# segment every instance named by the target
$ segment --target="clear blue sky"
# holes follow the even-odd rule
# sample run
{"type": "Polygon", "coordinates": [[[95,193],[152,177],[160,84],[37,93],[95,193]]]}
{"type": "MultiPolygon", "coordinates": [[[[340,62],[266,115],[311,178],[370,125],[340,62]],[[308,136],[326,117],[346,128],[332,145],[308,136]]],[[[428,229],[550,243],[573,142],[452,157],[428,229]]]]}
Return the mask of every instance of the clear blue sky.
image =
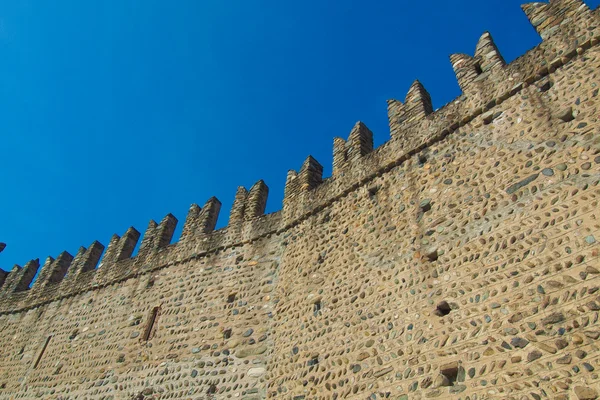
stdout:
{"type": "MultiPolygon", "coordinates": [[[[150,219],[158,220],[171,211],[179,220],[176,240],[191,202],[202,204],[211,196],[216,196],[224,203],[218,226],[225,226],[237,185],[249,186],[263,178],[271,189],[267,211],[280,210],[287,169],[298,169],[307,155],[312,154],[325,166],[325,175],[330,175],[333,136],[346,137],[356,120],[362,120],[374,131],[376,146],[389,139],[385,104],[388,98],[403,99],[412,81],[418,77],[431,93],[436,109],[460,94],[448,57],[457,51],[472,54],[482,32],[490,30],[507,61],[514,59],[541,41],[514,0],[413,1],[391,0],[364,1],[206,0],[175,1],[75,0],[45,1],[27,0],[0,0],[0,101],[2,212],[0,240],[8,245],[0,257],[0,266],[5,270],[34,258],[56,257],[63,249],[73,254],[96,239],[106,245],[113,233],[122,234],[131,224],[143,233],[150,219]]],[[[587,1],[594,9],[600,0],[587,1]]]]}

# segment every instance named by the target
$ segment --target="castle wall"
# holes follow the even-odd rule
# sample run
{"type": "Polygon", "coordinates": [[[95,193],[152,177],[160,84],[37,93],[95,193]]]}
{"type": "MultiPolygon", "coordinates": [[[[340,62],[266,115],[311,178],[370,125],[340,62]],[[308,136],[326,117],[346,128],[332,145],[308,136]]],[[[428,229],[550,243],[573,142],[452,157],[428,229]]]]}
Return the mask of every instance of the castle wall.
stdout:
{"type": "Polygon", "coordinates": [[[577,0],[554,0],[522,7],[544,42],[507,66],[489,34],[482,35],[473,56],[457,54],[450,57],[464,95],[434,112],[429,94],[417,80],[404,101],[387,102],[392,140],[373,150],[373,132],[358,122],[347,139],[334,139],[334,177],[323,179],[320,162],[309,156],[299,171],[289,171],[282,211],[262,216],[269,190],[261,180],[250,189],[239,188],[227,228],[214,231],[221,203],[212,197],[202,207],[192,204],[178,243],[170,244],[178,219],[169,214],[159,222],[151,221],[143,235],[133,228],[109,241],[102,259],[103,244],[96,242],[72,256],[67,253],[45,260],[38,278],[29,289],[40,262],[36,259],[1,276],[0,297],[0,399],[162,398],[260,398],[524,399],[594,399],[600,397],[600,384],[597,376],[600,302],[597,278],[600,273],[598,205],[600,174],[599,98],[600,80],[599,15],[577,0]],[[131,255],[141,237],[139,253],[131,255]]]}
{"type": "Polygon", "coordinates": [[[264,240],[255,244],[225,251],[201,259],[126,280],[117,284],[62,300],[25,312],[0,316],[0,335],[6,342],[0,358],[2,398],[105,398],[109,397],[131,399],[140,394],[161,396],[165,398],[198,398],[213,389],[217,396],[243,393],[250,397],[264,397],[266,390],[264,377],[268,352],[273,347],[271,335],[273,300],[271,293],[279,278],[277,272],[280,256],[278,247],[264,240]],[[148,331],[148,324],[158,306],[152,330],[148,331]],[[49,342],[38,365],[34,366],[49,337],[49,342]]]}
{"type": "Polygon", "coordinates": [[[598,128],[599,51],[595,49],[553,74],[553,87],[544,93],[534,84],[493,110],[502,114],[489,124],[480,116],[434,146],[334,203],[331,207],[307,219],[290,232],[277,287],[275,354],[269,366],[269,391],[270,395],[351,398],[450,398],[520,398],[534,394],[541,397],[568,398],[576,385],[597,387],[597,375],[588,369],[597,365],[598,313],[599,233],[600,166],[598,128]],[[553,115],[553,110],[572,107],[578,118],[566,123],[553,115]],[[459,375],[454,385],[440,386],[444,379],[441,371],[455,366],[459,375]]]}

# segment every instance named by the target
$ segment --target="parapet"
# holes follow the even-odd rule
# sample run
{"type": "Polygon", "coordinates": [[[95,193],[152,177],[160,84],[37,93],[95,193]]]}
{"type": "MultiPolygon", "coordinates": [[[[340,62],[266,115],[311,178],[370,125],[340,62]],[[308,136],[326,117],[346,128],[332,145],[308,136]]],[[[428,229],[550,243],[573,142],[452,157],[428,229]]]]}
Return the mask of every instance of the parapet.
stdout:
{"type": "Polygon", "coordinates": [[[497,81],[503,78],[502,70],[506,64],[493,39],[489,32],[485,32],[480,38],[477,44],[474,57],[464,54],[454,54],[450,56],[451,63],[462,91],[467,95],[475,91],[482,90],[477,84],[484,81],[490,77],[494,78],[497,81]]]}
{"type": "Polygon", "coordinates": [[[3,270],[0,270],[0,289],[4,285],[6,278],[8,274],[9,273],[3,270]]]}
{"type": "Polygon", "coordinates": [[[109,265],[122,260],[130,258],[136,246],[140,236],[140,233],[134,228],[131,226],[121,238],[116,234],[112,237],[102,261],[101,266],[104,264],[109,265]]]}
{"type": "MultiPolygon", "coordinates": [[[[190,207],[179,242],[170,245],[178,219],[169,213],[160,223],[150,220],[136,256],[131,257],[141,235],[134,227],[128,229],[123,236],[113,236],[97,269],[104,246],[96,241],[87,248],[81,247],[75,257],[64,251],[56,259],[48,258],[31,290],[28,289],[39,267],[39,260],[32,260],[23,267],[15,266],[9,274],[0,270],[0,313],[30,307],[58,296],[65,296],[104,285],[212,251],[240,245],[274,234],[279,234],[353,191],[366,187],[378,176],[407,161],[472,121],[487,125],[494,121],[494,108],[509,98],[538,85],[548,79],[548,75],[599,42],[600,11],[591,11],[581,0],[552,0],[548,3],[531,3],[523,6],[524,11],[543,40],[541,44],[507,66],[490,33],[485,32],[476,44],[474,55],[454,54],[449,57],[463,95],[434,112],[430,94],[418,80],[413,82],[403,102],[396,100],[387,101],[391,140],[376,149],[373,144],[373,133],[362,121],[355,124],[346,140],[334,138],[332,178],[323,179],[323,166],[311,156],[307,157],[299,171],[290,170],[287,175],[282,211],[264,216],[269,190],[264,181],[259,181],[248,190],[242,186],[237,189],[228,226],[215,231],[222,203],[213,196],[201,207],[195,204],[190,207]]],[[[0,252],[5,247],[0,242],[0,252]]]]}
{"type": "Polygon", "coordinates": [[[143,258],[148,258],[151,254],[164,248],[170,243],[178,221],[172,214],[169,214],[162,219],[159,225],[153,220],[150,221],[143,238],[139,250],[138,257],[143,258]]]}
{"type": "Polygon", "coordinates": [[[230,213],[229,226],[234,226],[250,220],[254,219],[263,215],[266,207],[269,189],[263,180],[260,180],[255,183],[249,191],[243,187],[238,187],[233,205],[230,213]]]}
{"type": "Polygon", "coordinates": [[[95,241],[88,247],[90,248],[81,247],[78,252],[73,261],[68,274],[69,278],[72,274],[75,277],[81,274],[95,269],[105,248],[99,241],[95,241]]]}
{"type": "Polygon", "coordinates": [[[31,283],[39,267],[39,259],[28,262],[22,269],[19,265],[15,265],[5,278],[5,282],[0,291],[3,294],[9,295],[13,293],[28,290],[31,283]]]}
{"type": "Polygon", "coordinates": [[[522,8],[531,23],[543,40],[547,40],[558,33],[560,29],[564,28],[570,30],[575,26],[588,26],[594,22],[589,7],[581,0],[552,0],[548,3],[537,2],[524,4],[522,8]]]}
{"type": "Polygon", "coordinates": [[[42,268],[38,277],[34,284],[33,289],[43,288],[49,284],[60,282],[65,276],[69,267],[73,260],[73,256],[64,250],[56,259],[48,257],[42,268]]]}
{"type": "Polygon", "coordinates": [[[339,176],[347,168],[348,164],[352,163],[373,151],[373,134],[369,128],[363,123],[359,121],[354,126],[349,136],[347,141],[340,138],[334,138],[333,163],[333,176],[339,176]]]}
{"type": "Polygon", "coordinates": [[[420,82],[417,79],[411,86],[406,96],[404,104],[397,100],[388,100],[388,116],[390,127],[390,132],[392,139],[398,138],[402,135],[413,125],[434,112],[430,95],[420,82]]]}
{"type": "Polygon", "coordinates": [[[196,204],[192,204],[185,221],[180,241],[187,241],[191,240],[198,235],[208,234],[214,230],[217,222],[221,206],[221,202],[215,197],[211,197],[205,204],[203,208],[201,208],[196,204]]]}
{"type": "Polygon", "coordinates": [[[323,167],[318,161],[311,156],[308,156],[298,173],[293,170],[288,171],[284,194],[284,203],[303,193],[311,190],[318,186],[322,181],[323,167]]]}

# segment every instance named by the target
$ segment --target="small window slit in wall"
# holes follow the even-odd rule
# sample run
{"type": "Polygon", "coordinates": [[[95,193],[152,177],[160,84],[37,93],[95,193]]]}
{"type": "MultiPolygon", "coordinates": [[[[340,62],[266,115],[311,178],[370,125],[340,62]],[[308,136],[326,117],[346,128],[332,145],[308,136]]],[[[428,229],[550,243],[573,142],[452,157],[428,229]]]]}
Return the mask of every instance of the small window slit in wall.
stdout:
{"type": "Polygon", "coordinates": [[[217,386],[215,384],[211,384],[208,389],[207,392],[208,395],[211,395],[216,393],[217,391],[217,386]]]}
{"type": "Polygon", "coordinates": [[[316,317],[320,312],[322,308],[322,304],[321,301],[318,301],[313,304],[313,312],[316,317]]]}
{"type": "Polygon", "coordinates": [[[223,337],[224,339],[228,339],[231,338],[232,334],[232,329],[226,329],[223,333],[223,337]]]}
{"type": "Polygon", "coordinates": [[[229,294],[227,298],[227,302],[230,303],[231,303],[235,302],[236,298],[236,293],[231,293],[233,294],[229,294]]]}
{"type": "Polygon", "coordinates": [[[377,195],[380,189],[378,185],[376,185],[369,188],[368,191],[369,198],[374,199],[377,195]]]}
{"type": "Polygon", "coordinates": [[[484,125],[488,125],[498,118],[504,113],[501,111],[493,112],[495,111],[491,110],[486,113],[482,115],[484,125]]]}
{"type": "Polygon", "coordinates": [[[545,92],[551,89],[553,85],[553,83],[547,76],[546,78],[539,82],[538,85],[540,92],[545,92]]]}
{"type": "Polygon", "coordinates": [[[48,336],[33,366],[33,367],[35,370],[38,366],[45,352],[52,337],[53,336],[48,336]]]}
{"type": "Polygon", "coordinates": [[[151,313],[142,338],[145,342],[146,341],[150,340],[153,336],[154,332],[154,327],[158,318],[160,310],[159,306],[155,307],[154,307],[151,313]]]}
{"type": "Polygon", "coordinates": [[[154,277],[150,277],[146,284],[146,289],[149,289],[153,287],[155,283],[154,277]]]}

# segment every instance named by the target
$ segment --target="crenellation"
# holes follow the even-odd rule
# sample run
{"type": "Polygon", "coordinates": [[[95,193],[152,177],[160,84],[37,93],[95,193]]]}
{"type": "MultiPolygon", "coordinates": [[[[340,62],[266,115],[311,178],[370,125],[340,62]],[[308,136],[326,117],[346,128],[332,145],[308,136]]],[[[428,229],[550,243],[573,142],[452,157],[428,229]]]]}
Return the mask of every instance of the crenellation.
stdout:
{"type": "Polygon", "coordinates": [[[340,138],[334,138],[333,171],[333,176],[335,177],[340,175],[349,166],[347,165],[355,163],[360,159],[373,151],[373,134],[369,128],[364,123],[359,121],[354,126],[350,133],[347,141],[340,138]]]}
{"type": "Polygon", "coordinates": [[[346,140],[339,137],[335,137],[333,143],[333,153],[332,176],[336,177],[343,173],[343,170],[348,159],[347,160],[348,155],[346,147],[346,140]]]}
{"type": "Polygon", "coordinates": [[[154,246],[155,250],[163,249],[168,246],[171,242],[178,221],[176,217],[169,213],[163,219],[157,227],[156,238],[155,236],[154,246]]]}
{"type": "Polygon", "coordinates": [[[416,80],[411,86],[406,96],[405,101],[407,120],[409,123],[415,120],[420,120],[433,113],[432,103],[430,95],[420,81],[416,80]]]}
{"type": "Polygon", "coordinates": [[[0,292],[6,296],[10,296],[14,293],[28,290],[31,283],[39,267],[39,259],[29,261],[24,267],[16,265],[13,268],[7,275],[4,286],[0,288],[0,292]]]}
{"type": "Polygon", "coordinates": [[[44,289],[47,286],[62,281],[72,263],[74,258],[70,253],[64,251],[55,259],[48,256],[41,269],[38,277],[31,288],[37,291],[44,289]]]}
{"type": "Polygon", "coordinates": [[[253,185],[249,191],[243,187],[238,187],[232,208],[230,212],[230,217],[228,226],[232,229],[234,228],[238,229],[242,228],[241,224],[245,221],[249,221],[264,215],[269,191],[268,187],[262,179],[253,185]]]}
{"type": "MultiPolygon", "coordinates": [[[[403,135],[397,143],[402,143],[402,148],[410,148],[409,153],[416,152],[434,142],[442,139],[459,128],[512,96],[517,95],[526,85],[540,81],[548,80],[547,76],[578,55],[573,51],[555,59],[557,42],[544,41],[541,45],[503,68],[507,79],[500,81],[486,82],[487,92],[482,92],[477,96],[460,97],[424,119],[415,121],[415,126],[410,129],[411,135],[403,135]]],[[[336,174],[340,169],[336,167],[335,159],[343,159],[348,156],[343,152],[334,152],[334,176],[338,179],[322,186],[322,176],[318,176],[311,184],[305,183],[304,188],[320,188],[318,193],[311,194],[310,198],[303,197],[295,202],[304,204],[292,213],[297,218],[321,207],[318,203],[311,205],[312,199],[322,198],[324,194],[334,199],[356,186],[355,181],[361,182],[377,174],[379,170],[385,170],[405,159],[404,152],[397,153],[393,149],[394,134],[392,140],[366,156],[353,165],[339,178],[336,174]]],[[[597,32],[598,10],[589,13],[587,7],[574,7],[574,3],[569,2],[557,12],[565,14],[560,10],[579,13],[584,16],[584,25],[578,19],[578,30],[571,34],[579,35],[578,52],[584,51],[597,44],[595,32],[597,32]]],[[[300,174],[290,170],[286,185],[286,204],[294,197],[296,192],[301,193],[300,186],[296,179],[300,174]],[[292,196],[287,196],[288,191],[292,196]]],[[[128,235],[120,260],[129,257],[139,235],[136,230],[135,241],[128,235]]],[[[114,263],[110,244],[101,265],[114,263]]],[[[400,101],[388,101],[388,108],[397,113],[394,109],[405,108],[400,101]]],[[[494,40],[484,34],[477,49],[486,48],[482,43],[486,43],[491,46],[494,40]]],[[[239,236],[230,232],[218,236],[223,240],[239,240],[239,236]]],[[[336,148],[341,149],[342,142],[346,146],[345,140],[336,138],[336,148]]],[[[414,83],[412,92],[417,93],[421,92],[419,84],[414,83]]],[[[427,111],[427,100],[418,108],[427,111]]],[[[111,244],[119,243],[118,235],[111,240],[111,244]]],[[[145,235],[149,241],[153,241],[150,235],[145,235]]],[[[474,61],[474,57],[464,56],[474,61]]],[[[554,7],[559,3],[550,3],[554,7]]],[[[194,212],[199,215],[199,208],[194,212]]],[[[495,113],[491,113],[492,121],[495,113]]],[[[285,218],[287,225],[290,220],[285,218]]],[[[392,134],[395,128],[391,126],[392,134]]]]}
{"type": "Polygon", "coordinates": [[[263,180],[259,180],[258,182],[253,185],[248,194],[246,202],[245,209],[244,218],[246,221],[254,219],[263,215],[265,210],[268,196],[269,189],[263,180]]]}
{"type": "Polygon", "coordinates": [[[404,104],[396,100],[388,100],[388,117],[390,126],[390,130],[392,139],[410,142],[410,137],[415,131],[414,127],[422,122],[428,116],[433,113],[432,101],[430,95],[419,80],[415,80],[411,86],[406,96],[404,104]]]}
{"type": "Polygon", "coordinates": [[[468,93],[470,87],[478,76],[481,74],[482,70],[476,59],[466,54],[460,53],[450,55],[450,60],[459,85],[463,93],[468,93]]]}
{"type": "Polygon", "coordinates": [[[215,197],[211,197],[205,204],[202,210],[199,215],[197,234],[208,234],[214,231],[217,223],[222,203],[215,197]]]}
{"type": "Polygon", "coordinates": [[[284,194],[284,207],[285,209],[285,204],[298,196],[315,188],[320,185],[323,181],[322,177],[323,169],[322,165],[315,159],[311,156],[308,156],[298,173],[292,170],[289,171],[286,182],[284,194]]]}
{"type": "Polygon", "coordinates": [[[313,189],[322,183],[322,178],[323,168],[321,164],[315,159],[311,156],[308,156],[304,162],[299,172],[297,177],[300,185],[300,189],[304,191],[313,189]]]}
{"type": "Polygon", "coordinates": [[[69,279],[71,276],[75,277],[83,273],[94,270],[98,264],[104,250],[104,245],[97,241],[94,241],[87,249],[82,246],[74,258],[67,276],[69,279]]]}
{"type": "Polygon", "coordinates": [[[133,252],[141,234],[134,227],[130,227],[125,233],[119,240],[115,248],[114,257],[113,263],[114,262],[129,258],[132,256],[133,252]]]}
{"type": "Polygon", "coordinates": [[[241,224],[244,220],[244,216],[246,204],[246,200],[248,195],[248,191],[245,187],[241,186],[237,188],[235,197],[230,213],[229,222],[229,226],[233,226],[241,224]]]}
{"type": "Polygon", "coordinates": [[[155,243],[158,224],[154,220],[150,220],[143,237],[136,258],[141,260],[145,260],[152,252],[154,248],[154,243],[155,243]]]}
{"type": "Polygon", "coordinates": [[[531,23],[543,40],[546,40],[557,34],[563,27],[566,27],[589,23],[591,19],[591,12],[588,6],[581,0],[550,0],[550,3],[528,3],[521,6],[531,23]]]}
{"type": "Polygon", "coordinates": [[[490,72],[491,73],[496,73],[501,70],[507,64],[497,47],[490,33],[486,31],[480,38],[476,47],[475,56],[479,61],[479,65],[481,69],[482,73],[490,72]]]}
{"type": "Polygon", "coordinates": [[[98,266],[101,277],[107,274],[107,270],[116,263],[122,260],[129,259],[132,255],[138,242],[140,235],[139,231],[132,227],[130,227],[121,238],[115,234],[113,235],[109,244],[98,266]]]}
{"type": "Polygon", "coordinates": [[[309,156],[299,171],[288,171],[283,210],[263,216],[269,188],[260,180],[249,191],[238,187],[228,226],[214,231],[221,203],[213,197],[203,207],[191,206],[179,242],[169,245],[177,219],[171,215],[149,225],[137,257],[130,258],[140,233],[131,228],[123,237],[113,236],[98,270],[84,260],[93,247],[101,253],[100,243],[79,250],[64,281],[52,259],[44,267],[39,281],[50,282],[34,292],[27,289],[40,263],[5,274],[0,311],[0,330],[14,349],[0,354],[0,398],[228,398],[255,399],[270,398],[519,399],[523,398],[592,399],[600,397],[600,382],[596,376],[600,325],[597,289],[600,272],[598,205],[600,198],[600,148],[598,15],[576,1],[551,1],[542,7],[554,20],[539,22],[544,42],[507,66],[488,32],[479,39],[474,56],[454,55],[452,59],[463,94],[434,113],[429,95],[418,81],[412,85],[404,102],[388,101],[392,139],[374,150],[372,132],[359,121],[347,139],[334,138],[333,176],[323,180],[323,166],[309,156]],[[71,272],[87,265],[72,282],[71,272]]]}
{"type": "Polygon", "coordinates": [[[180,239],[180,241],[184,241],[189,240],[193,238],[197,227],[199,222],[199,217],[201,213],[201,207],[194,203],[190,207],[185,221],[180,239]]]}
{"type": "Polygon", "coordinates": [[[9,273],[3,270],[0,270],[0,291],[6,280],[6,278],[8,274],[9,273]]]}
{"type": "Polygon", "coordinates": [[[347,152],[348,150],[347,161],[352,162],[364,156],[373,151],[374,146],[373,141],[373,133],[362,121],[358,121],[350,132],[347,142],[348,147],[347,152]]]}

